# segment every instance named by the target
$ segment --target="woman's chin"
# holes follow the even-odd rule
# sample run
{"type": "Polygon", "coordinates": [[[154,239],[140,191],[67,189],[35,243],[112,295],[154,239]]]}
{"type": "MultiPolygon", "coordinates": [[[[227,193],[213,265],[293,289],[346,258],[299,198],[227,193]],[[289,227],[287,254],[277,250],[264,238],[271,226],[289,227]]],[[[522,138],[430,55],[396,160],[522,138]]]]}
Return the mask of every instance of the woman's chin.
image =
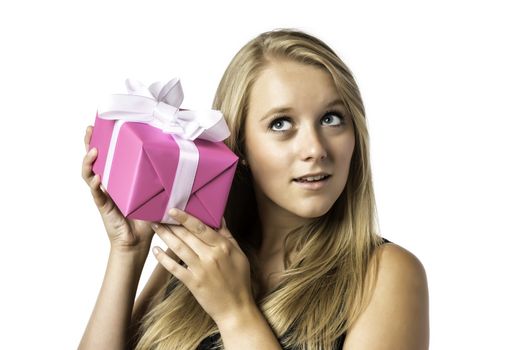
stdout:
{"type": "Polygon", "coordinates": [[[302,208],[296,212],[296,215],[306,219],[311,219],[320,217],[324,215],[329,211],[330,207],[328,206],[326,207],[318,207],[306,208],[302,208]]]}

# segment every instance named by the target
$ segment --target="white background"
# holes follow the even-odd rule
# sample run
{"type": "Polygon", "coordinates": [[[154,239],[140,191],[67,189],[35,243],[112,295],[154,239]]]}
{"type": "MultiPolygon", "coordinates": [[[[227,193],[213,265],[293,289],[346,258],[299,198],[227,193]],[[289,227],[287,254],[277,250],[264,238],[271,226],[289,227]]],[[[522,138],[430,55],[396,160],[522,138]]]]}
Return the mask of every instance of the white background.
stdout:
{"type": "MultiPolygon", "coordinates": [[[[294,27],[318,36],[336,50],[354,73],[364,99],[370,131],[373,174],[382,234],[416,254],[426,267],[430,289],[431,349],[525,349],[523,272],[524,152],[525,14],[516,1],[386,1],[338,2],[324,0],[319,2],[265,1],[238,4],[166,1],[127,2],[22,1],[0,5],[1,196],[2,242],[0,246],[2,349],[71,349],[77,346],[94,305],[106,265],[109,246],[98,212],[80,175],[85,127],[92,123],[100,96],[124,90],[124,78],[134,77],[147,83],[180,75],[186,96],[183,108],[210,108],[217,84],[228,62],[242,45],[261,32],[279,27],[294,27]]],[[[150,255],[144,273],[150,274],[155,260],[150,255]]]]}

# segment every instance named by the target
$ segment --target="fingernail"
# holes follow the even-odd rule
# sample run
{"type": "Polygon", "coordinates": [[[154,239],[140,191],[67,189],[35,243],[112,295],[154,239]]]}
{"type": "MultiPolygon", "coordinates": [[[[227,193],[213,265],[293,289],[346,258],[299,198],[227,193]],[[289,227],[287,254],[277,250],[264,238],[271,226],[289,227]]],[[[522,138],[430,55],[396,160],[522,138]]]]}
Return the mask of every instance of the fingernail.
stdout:
{"type": "Polygon", "coordinates": [[[176,209],[177,208],[173,208],[169,210],[169,214],[175,217],[179,215],[180,214],[180,210],[176,209]]]}
{"type": "Polygon", "coordinates": [[[160,250],[159,248],[155,246],[154,248],[153,246],[153,250],[152,248],[154,254],[156,255],[159,254],[160,250]]]}
{"type": "Polygon", "coordinates": [[[157,229],[159,227],[158,224],[154,223],[150,226],[152,226],[152,228],[157,229]]]}
{"type": "Polygon", "coordinates": [[[95,148],[91,148],[93,149],[90,149],[89,153],[92,155],[95,155],[97,153],[97,149],[95,148]]]}

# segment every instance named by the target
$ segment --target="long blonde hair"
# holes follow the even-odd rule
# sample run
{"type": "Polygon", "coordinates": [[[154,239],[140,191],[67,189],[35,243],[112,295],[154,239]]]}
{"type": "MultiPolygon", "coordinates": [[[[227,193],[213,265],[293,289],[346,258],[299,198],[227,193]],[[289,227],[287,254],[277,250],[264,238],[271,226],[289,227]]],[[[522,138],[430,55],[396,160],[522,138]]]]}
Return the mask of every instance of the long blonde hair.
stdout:
{"type": "MultiPolygon", "coordinates": [[[[260,309],[284,347],[299,349],[328,349],[333,347],[336,341],[353,323],[367,304],[375,276],[376,263],[372,261],[372,252],[380,243],[370,165],[368,135],[364,109],[359,90],[351,72],[336,54],[322,41],[302,31],[287,29],[264,32],[246,44],[235,56],[226,70],[216,92],[213,108],[222,110],[232,134],[225,142],[240,158],[244,158],[244,127],[251,88],[262,69],[274,59],[287,59],[321,68],[330,74],[341,99],[352,117],[356,141],[348,179],[344,190],[328,212],[310,223],[288,233],[285,240],[285,269],[277,286],[265,294],[261,294],[261,289],[257,278],[259,269],[255,254],[261,242],[261,232],[250,169],[241,164],[235,174],[224,217],[230,230],[249,259],[252,271],[252,289],[260,309]],[[294,250],[295,259],[290,262],[289,255],[294,250]]],[[[205,337],[215,336],[217,348],[222,348],[217,327],[184,285],[172,278],[171,290],[164,300],[146,314],[140,328],[137,350],[152,349],[195,349],[205,337]]],[[[162,292],[156,298],[163,298],[162,292]]]]}

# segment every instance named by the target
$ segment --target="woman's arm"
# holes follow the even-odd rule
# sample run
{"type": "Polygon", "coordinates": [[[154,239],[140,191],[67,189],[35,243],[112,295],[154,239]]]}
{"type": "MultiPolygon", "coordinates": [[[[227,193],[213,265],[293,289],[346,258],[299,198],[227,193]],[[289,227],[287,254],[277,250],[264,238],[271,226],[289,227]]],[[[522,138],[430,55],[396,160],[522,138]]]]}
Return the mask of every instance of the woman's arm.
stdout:
{"type": "Polygon", "coordinates": [[[283,350],[278,340],[261,311],[254,305],[253,305],[236,314],[232,314],[230,318],[217,324],[219,329],[225,350],[242,350],[246,349],[257,350],[283,350]]]}
{"type": "Polygon", "coordinates": [[[93,311],[78,348],[83,349],[125,349],[129,338],[129,331],[131,311],[140,277],[147,257],[153,236],[150,222],[125,218],[107,192],[102,188],[100,175],[95,175],[93,171],[93,165],[97,156],[97,149],[90,146],[93,127],[88,125],[84,139],[86,154],[83,159],[81,175],[89,187],[94,201],[100,214],[110,242],[111,249],[103,282],[93,311]]]}
{"type": "MultiPolygon", "coordinates": [[[[163,288],[172,276],[160,263],[158,263],[149,279],[134,304],[131,318],[130,335],[133,337],[138,334],[139,327],[139,323],[147,312],[156,306],[162,299],[156,297],[160,293],[166,292],[163,288]]],[[[169,249],[165,252],[179,263],[180,259],[169,249]]]]}
{"type": "Polygon", "coordinates": [[[148,251],[126,251],[111,248],[105,275],[95,306],[78,348],[82,350],[93,349],[100,350],[109,349],[114,350],[127,348],[127,343],[130,338],[129,329],[131,313],[138,284],[148,251]]]}

